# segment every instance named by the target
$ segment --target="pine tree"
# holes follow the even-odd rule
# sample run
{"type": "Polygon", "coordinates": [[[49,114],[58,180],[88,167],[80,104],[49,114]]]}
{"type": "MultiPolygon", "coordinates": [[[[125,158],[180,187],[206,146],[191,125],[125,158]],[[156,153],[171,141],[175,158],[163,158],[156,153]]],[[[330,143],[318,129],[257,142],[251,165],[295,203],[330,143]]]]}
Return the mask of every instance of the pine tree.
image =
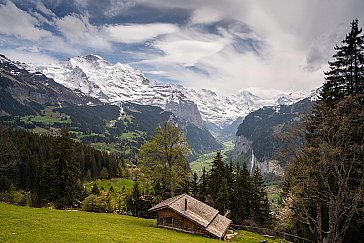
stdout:
{"type": "Polygon", "coordinates": [[[243,221],[251,218],[252,212],[252,187],[251,178],[249,172],[247,168],[246,163],[243,163],[243,167],[241,169],[237,164],[236,174],[236,178],[235,182],[234,189],[236,195],[236,199],[232,205],[232,214],[234,223],[243,224],[243,221]]]}
{"type": "Polygon", "coordinates": [[[212,163],[212,167],[208,174],[208,196],[207,203],[214,207],[220,211],[220,213],[225,213],[224,211],[230,206],[229,203],[228,184],[227,186],[226,169],[223,161],[223,157],[220,151],[218,151],[212,163]],[[226,200],[223,203],[222,200],[226,200]]]}
{"type": "Polygon", "coordinates": [[[131,211],[134,216],[138,216],[138,210],[139,212],[142,206],[141,204],[142,204],[140,197],[141,197],[141,192],[139,186],[139,182],[137,181],[135,181],[133,185],[132,191],[131,193],[127,198],[127,202],[126,202],[128,211],[131,211]]]}
{"type": "Polygon", "coordinates": [[[265,225],[271,222],[270,208],[267,195],[266,188],[265,183],[264,185],[264,180],[259,168],[257,167],[252,178],[252,205],[251,203],[252,211],[252,215],[256,223],[260,225],[265,225]]]}
{"type": "Polygon", "coordinates": [[[235,186],[236,174],[234,171],[234,167],[232,161],[230,161],[230,163],[225,166],[225,176],[227,184],[228,201],[227,208],[231,210],[231,209],[233,205],[236,201],[236,198],[237,196],[235,192],[235,186]]]}
{"type": "Polygon", "coordinates": [[[351,31],[342,42],[342,46],[336,46],[335,49],[338,52],[333,56],[335,61],[329,62],[330,68],[329,72],[325,72],[326,78],[321,94],[322,100],[329,105],[333,105],[337,103],[345,96],[349,95],[364,94],[364,36],[361,35],[362,29],[358,27],[358,20],[356,19],[351,22],[351,31]]]}
{"type": "Polygon", "coordinates": [[[212,166],[210,172],[209,170],[208,179],[208,193],[212,198],[215,201],[222,185],[223,184],[223,180],[225,177],[225,168],[224,164],[222,160],[223,158],[220,151],[218,151],[212,163],[212,166]]]}
{"type": "Polygon", "coordinates": [[[214,206],[220,213],[224,215],[227,211],[228,210],[230,205],[229,204],[228,184],[226,178],[222,178],[220,189],[214,200],[214,206]]]}
{"type": "Polygon", "coordinates": [[[100,195],[100,191],[98,187],[96,182],[95,182],[92,188],[91,193],[95,195],[100,195]]]}
{"type": "Polygon", "coordinates": [[[353,228],[354,220],[363,217],[364,205],[364,168],[363,164],[364,158],[363,147],[364,127],[363,123],[364,117],[364,74],[363,41],[362,30],[358,28],[358,20],[354,20],[351,24],[351,30],[340,47],[336,47],[337,52],[334,56],[334,61],[330,63],[330,71],[326,72],[326,81],[323,86],[321,97],[314,107],[313,113],[307,123],[306,145],[294,161],[289,174],[289,195],[291,195],[295,220],[309,228],[312,237],[318,242],[356,242],[347,238],[359,234],[363,231],[348,234],[348,230],[353,228]]]}
{"type": "Polygon", "coordinates": [[[69,136],[69,133],[67,129],[63,128],[60,135],[54,142],[52,150],[52,159],[47,162],[43,179],[43,195],[46,201],[55,203],[57,207],[62,208],[72,206],[75,201],[79,199],[82,192],[81,182],[79,178],[80,174],[79,164],[76,160],[73,148],[73,142],[69,136]]]}
{"type": "Polygon", "coordinates": [[[203,167],[202,174],[199,181],[199,186],[198,190],[199,192],[198,199],[204,202],[206,202],[208,194],[208,183],[207,174],[205,168],[206,167],[203,167]]]}
{"type": "Polygon", "coordinates": [[[190,187],[191,189],[191,196],[197,198],[199,197],[199,192],[198,177],[196,173],[196,171],[193,175],[193,176],[190,187]]]}

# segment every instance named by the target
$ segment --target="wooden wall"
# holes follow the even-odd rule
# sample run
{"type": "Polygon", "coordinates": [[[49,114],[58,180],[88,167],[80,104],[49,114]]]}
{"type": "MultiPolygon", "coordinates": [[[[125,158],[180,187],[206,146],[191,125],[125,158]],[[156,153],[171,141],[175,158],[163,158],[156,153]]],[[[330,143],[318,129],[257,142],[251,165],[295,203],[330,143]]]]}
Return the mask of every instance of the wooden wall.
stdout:
{"type": "Polygon", "coordinates": [[[178,225],[180,224],[167,225],[163,224],[163,218],[171,217],[174,219],[172,220],[177,220],[182,223],[179,225],[181,225],[180,229],[181,229],[192,232],[192,233],[203,234],[207,234],[207,233],[204,228],[201,227],[194,222],[167,208],[166,209],[162,209],[157,212],[157,218],[158,226],[166,226],[175,228],[179,229],[178,225]]]}

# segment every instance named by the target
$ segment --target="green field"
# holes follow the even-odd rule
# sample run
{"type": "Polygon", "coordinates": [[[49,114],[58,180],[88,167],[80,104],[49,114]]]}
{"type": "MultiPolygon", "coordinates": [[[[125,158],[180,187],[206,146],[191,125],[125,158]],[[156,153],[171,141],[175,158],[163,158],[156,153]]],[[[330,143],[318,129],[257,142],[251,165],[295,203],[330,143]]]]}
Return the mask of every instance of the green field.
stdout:
{"type": "MultiPolygon", "coordinates": [[[[206,171],[209,171],[211,168],[212,160],[213,162],[215,155],[216,157],[216,151],[215,151],[200,155],[198,158],[190,163],[190,167],[194,173],[195,171],[199,177],[202,173],[202,169],[205,168],[206,171]]],[[[231,151],[233,149],[234,145],[232,141],[229,141],[224,143],[223,144],[224,147],[222,151],[221,149],[222,155],[223,155],[227,152],[231,151]]],[[[226,156],[224,156],[224,159],[226,159],[226,156]]]]}
{"type": "Polygon", "coordinates": [[[54,210],[43,208],[34,208],[15,206],[4,204],[0,204],[0,242],[215,242],[217,241],[198,236],[154,227],[154,220],[149,220],[128,216],[112,214],[94,213],[67,211],[54,210]]]}
{"type": "Polygon", "coordinates": [[[234,241],[244,243],[258,243],[264,240],[268,241],[266,242],[269,243],[280,243],[287,242],[287,241],[279,239],[268,239],[262,236],[252,232],[241,230],[239,230],[238,233],[239,234],[235,237],[234,241]]]}
{"type": "MultiPolygon", "coordinates": [[[[0,203],[0,242],[222,242],[196,235],[160,228],[154,226],[155,220],[151,219],[144,219],[123,215],[99,213],[93,213],[74,211],[66,211],[43,208],[34,208],[17,206],[0,203]]],[[[266,238],[256,234],[244,231],[239,231],[238,242],[251,243],[257,243],[266,238]]],[[[268,240],[268,242],[280,242],[278,241],[268,240]]]]}
{"type": "Polygon", "coordinates": [[[115,192],[121,191],[121,190],[124,186],[127,191],[131,191],[131,190],[133,186],[133,181],[129,179],[123,178],[112,178],[114,179],[105,180],[97,179],[96,181],[94,182],[92,182],[85,184],[87,190],[90,191],[91,191],[92,187],[94,184],[96,182],[96,183],[99,189],[100,189],[103,187],[105,191],[108,191],[110,188],[112,186],[115,192]]]}
{"type": "Polygon", "coordinates": [[[57,111],[53,111],[53,109],[56,107],[49,106],[42,110],[40,115],[36,116],[29,116],[21,117],[21,119],[20,120],[26,123],[29,122],[38,122],[51,125],[54,125],[55,122],[60,123],[69,124],[72,122],[69,116],[61,113],[57,111]]]}

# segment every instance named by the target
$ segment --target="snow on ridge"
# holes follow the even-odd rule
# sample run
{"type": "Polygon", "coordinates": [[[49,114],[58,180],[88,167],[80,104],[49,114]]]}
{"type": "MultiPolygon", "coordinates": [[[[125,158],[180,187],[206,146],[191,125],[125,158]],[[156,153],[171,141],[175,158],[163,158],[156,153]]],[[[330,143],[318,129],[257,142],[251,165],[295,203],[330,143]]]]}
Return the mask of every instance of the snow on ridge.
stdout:
{"type": "Polygon", "coordinates": [[[70,58],[63,62],[41,66],[31,65],[26,67],[32,72],[38,71],[43,73],[48,77],[52,78],[57,82],[73,90],[79,90],[84,93],[93,97],[100,99],[101,101],[119,105],[123,102],[128,101],[148,105],[155,105],[165,109],[166,103],[171,100],[178,97],[196,103],[203,119],[222,127],[227,124],[230,124],[239,117],[244,117],[251,112],[264,106],[271,105],[290,104],[308,96],[301,93],[283,93],[280,96],[269,99],[265,99],[255,95],[246,90],[241,90],[238,94],[230,96],[220,96],[211,90],[205,89],[200,90],[188,89],[178,84],[159,83],[154,81],[148,80],[140,70],[137,70],[126,64],[118,63],[113,64],[105,60],[97,55],[92,54],[85,56],[79,56],[70,58]]]}

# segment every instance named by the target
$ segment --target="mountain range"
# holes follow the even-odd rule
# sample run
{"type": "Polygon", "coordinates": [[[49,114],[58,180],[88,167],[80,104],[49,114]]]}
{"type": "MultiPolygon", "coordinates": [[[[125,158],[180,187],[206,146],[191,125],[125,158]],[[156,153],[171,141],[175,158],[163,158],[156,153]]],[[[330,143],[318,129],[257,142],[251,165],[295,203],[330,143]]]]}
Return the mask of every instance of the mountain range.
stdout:
{"type": "MultiPolygon", "coordinates": [[[[44,65],[26,65],[27,69],[33,72],[40,72],[59,83],[70,89],[79,91],[85,94],[111,104],[121,105],[125,101],[148,105],[155,105],[173,112],[171,103],[185,103],[196,104],[203,121],[214,125],[221,129],[229,125],[240,117],[244,117],[253,111],[265,106],[282,105],[288,105],[294,103],[308,95],[302,92],[286,93],[267,99],[259,97],[246,90],[242,90],[238,94],[230,96],[220,96],[216,92],[206,89],[198,90],[190,89],[178,84],[168,83],[160,83],[147,79],[141,71],[135,69],[128,65],[117,63],[113,64],[96,55],[88,55],[86,56],[79,56],[70,58],[65,61],[56,64],[44,65]]],[[[201,127],[201,119],[195,119],[194,124],[201,127]]]]}
{"type": "Polygon", "coordinates": [[[183,105],[177,106],[174,99],[169,102],[171,110],[176,110],[176,115],[170,111],[166,111],[157,106],[135,104],[131,102],[124,101],[122,106],[103,102],[76,89],[70,89],[37,71],[31,72],[25,69],[27,65],[15,62],[1,55],[0,60],[0,121],[12,127],[29,129],[33,131],[49,134],[54,134],[60,128],[66,125],[70,130],[74,139],[87,143],[91,143],[99,149],[121,153],[131,162],[137,163],[137,150],[153,133],[158,124],[165,121],[171,121],[183,131],[191,148],[191,154],[188,158],[192,159],[197,155],[213,150],[223,148],[204,126],[196,105],[186,101],[183,105]],[[196,114],[189,112],[195,119],[191,119],[192,123],[179,115],[188,113],[184,110],[190,110],[195,108],[196,114]],[[196,126],[193,122],[201,125],[196,126]]]}
{"type": "Polygon", "coordinates": [[[215,92],[205,89],[197,91],[177,84],[160,83],[147,79],[142,72],[124,64],[119,63],[113,64],[96,55],[74,57],[60,63],[43,66],[14,62],[0,55],[0,76],[1,80],[0,91],[0,117],[5,121],[10,116],[15,116],[15,124],[21,127],[39,130],[60,127],[67,123],[73,132],[74,138],[84,142],[90,142],[100,147],[126,153],[129,160],[137,163],[135,156],[141,144],[152,135],[157,124],[167,120],[172,121],[182,129],[191,147],[191,160],[200,154],[223,148],[211,134],[223,141],[236,140],[232,158],[236,161],[246,161],[252,171],[257,165],[266,173],[271,172],[281,174],[280,163],[274,160],[273,149],[281,146],[274,135],[298,118],[301,113],[308,110],[316,94],[314,91],[308,96],[300,92],[283,94],[269,99],[264,99],[246,91],[240,91],[237,95],[221,96],[215,92]]]}

